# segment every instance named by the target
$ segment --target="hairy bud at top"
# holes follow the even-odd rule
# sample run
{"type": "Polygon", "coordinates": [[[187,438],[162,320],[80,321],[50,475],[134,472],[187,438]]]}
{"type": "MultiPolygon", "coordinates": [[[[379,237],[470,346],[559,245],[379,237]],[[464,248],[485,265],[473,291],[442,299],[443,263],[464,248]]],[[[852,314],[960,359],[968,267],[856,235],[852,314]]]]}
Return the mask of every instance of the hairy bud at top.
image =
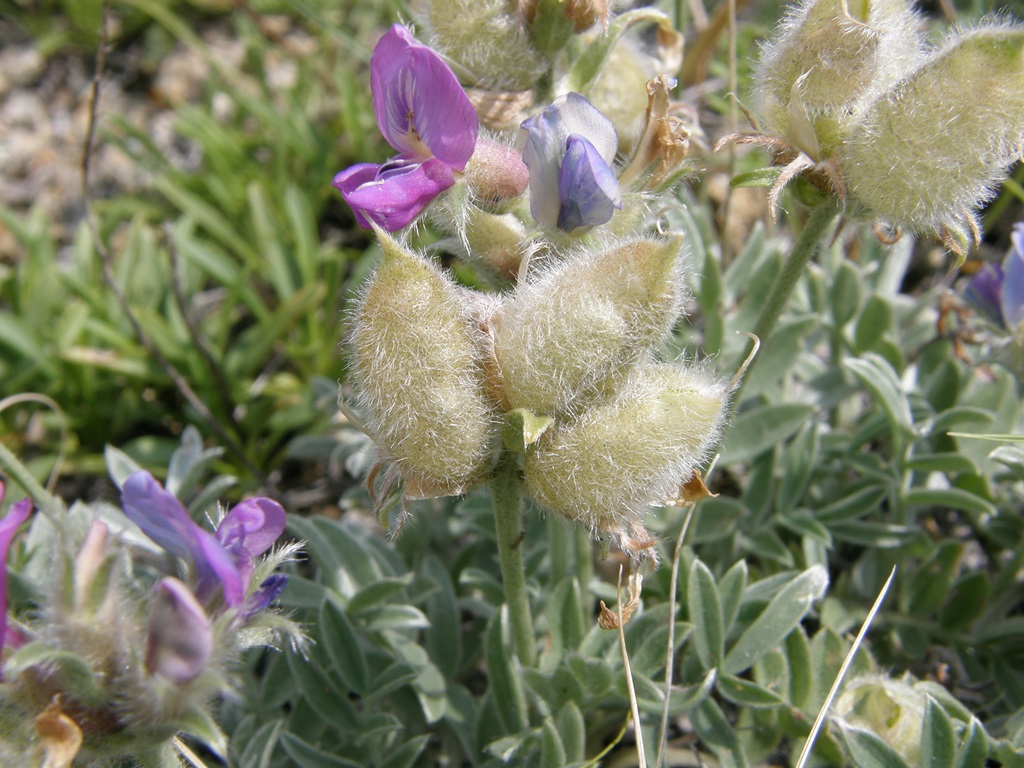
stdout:
{"type": "Polygon", "coordinates": [[[995,24],[957,35],[888,93],[872,103],[863,116],[858,130],[841,149],[839,158],[851,196],[881,218],[917,233],[940,231],[950,249],[963,253],[970,239],[977,239],[978,227],[973,209],[991,195],[1012,164],[1024,155],[1024,27],[995,24]]]}
{"type": "Polygon", "coordinates": [[[763,48],[755,76],[755,106],[768,132],[787,137],[815,160],[825,159],[831,155],[856,118],[860,102],[888,88],[922,57],[922,42],[917,31],[917,18],[904,0],[809,0],[794,9],[783,22],[779,34],[763,48]],[[810,121],[813,133],[804,128],[805,121],[810,121]]]}

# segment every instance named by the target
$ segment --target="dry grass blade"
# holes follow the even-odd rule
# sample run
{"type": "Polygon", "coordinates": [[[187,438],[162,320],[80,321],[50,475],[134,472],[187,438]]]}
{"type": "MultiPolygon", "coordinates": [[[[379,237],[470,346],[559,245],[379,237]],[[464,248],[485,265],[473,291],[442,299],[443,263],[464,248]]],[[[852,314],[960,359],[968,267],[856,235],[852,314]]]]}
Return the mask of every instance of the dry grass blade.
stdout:
{"type": "Polygon", "coordinates": [[[622,568],[620,565],[617,590],[618,629],[620,645],[624,666],[636,741],[636,746],[639,766],[647,766],[640,719],[640,715],[624,633],[623,605],[621,595],[622,568]]]}
{"type": "Polygon", "coordinates": [[[817,737],[823,725],[828,712],[841,687],[846,674],[875,617],[883,602],[896,573],[896,566],[892,570],[884,584],[858,633],[850,650],[846,656],[833,684],[821,707],[795,766],[795,768],[805,768],[810,756],[817,737]]]}

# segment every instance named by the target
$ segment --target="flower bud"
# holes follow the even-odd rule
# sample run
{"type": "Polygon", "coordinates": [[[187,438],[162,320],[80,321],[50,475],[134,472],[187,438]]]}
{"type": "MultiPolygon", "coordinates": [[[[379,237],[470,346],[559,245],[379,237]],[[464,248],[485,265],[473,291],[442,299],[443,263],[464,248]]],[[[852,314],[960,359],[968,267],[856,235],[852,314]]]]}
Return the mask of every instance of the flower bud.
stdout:
{"type": "Polygon", "coordinates": [[[547,62],[532,44],[519,16],[518,2],[514,0],[430,0],[428,8],[430,23],[434,30],[434,46],[477,78],[476,82],[465,84],[501,90],[520,91],[530,89],[546,70],[547,62]]]}
{"type": "Polygon", "coordinates": [[[1012,163],[1024,155],[1024,27],[992,23],[986,27],[959,34],[888,92],[868,106],[855,132],[842,147],[838,157],[850,195],[876,216],[917,233],[940,232],[950,249],[963,254],[970,239],[978,240],[978,225],[972,209],[989,197],[1012,163]]]}
{"type": "Polygon", "coordinates": [[[98,519],[93,521],[74,562],[74,603],[77,610],[94,610],[104,599],[106,592],[104,588],[109,580],[110,561],[107,556],[106,544],[109,531],[107,524],[98,519]]]}
{"type": "Polygon", "coordinates": [[[686,289],[680,271],[681,237],[667,240],[637,240],[594,254],[586,253],[554,267],[518,287],[512,298],[503,305],[492,322],[495,357],[503,386],[506,409],[525,408],[542,415],[563,411],[582,395],[600,387],[650,353],[653,347],[667,334],[680,313],[686,289]]]}
{"type": "Polygon", "coordinates": [[[691,480],[692,474],[719,437],[724,420],[724,408],[729,388],[703,371],[667,364],[646,364],[635,371],[617,396],[584,412],[577,419],[554,423],[526,453],[524,472],[528,492],[538,503],[556,514],[611,536],[619,545],[645,537],[641,517],[646,506],[668,503],[679,496],[680,486],[691,480]]]}
{"type": "Polygon", "coordinates": [[[600,22],[603,30],[607,32],[609,21],[609,13],[608,0],[566,0],[564,12],[572,24],[575,32],[579,33],[600,22]]]}
{"type": "Polygon", "coordinates": [[[195,597],[183,583],[173,578],[163,578],[156,584],[156,597],[150,618],[145,663],[148,671],[179,685],[192,681],[203,672],[212,654],[213,646],[213,631],[205,612],[195,597]]]}
{"type": "Polygon", "coordinates": [[[529,236],[521,220],[513,214],[493,214],[478,209],[470,212],[465,223],[464,235],[469,258],[479,262],[500,278],[511,281],[517,277],[522,261],[530,246],[529,236]]]}
{"type": "Polygon", "coordinates": [[[491,459],[491,440],[497,418],[486,396],[479,361],[478,332],[456,286],[436,268],[378,229],[383,256],[381,265],[368,283],[354,315],[350,340],[354,358],[352,371],[361,404],[369,418],[369,426],[380,448],[395,461],[404,478],[407,498],[421,498],[462,493],[484,473],[491,459]]]}
{"type": "Polygon", "coordinates": [[[464,179],[474,195],[475,200],[482,204],[495,204],[515,198],[524,192],[529,181],[529,173],[522,159],[522,153],[505,144],[482,137],[477,140],[474,152],[466,168],[464,179]]]}
{"type": "Polygon", "coordinates": [[[831,156],[856,119],[860,102],[888,88],[921,58],[922,42],[917,31],[917,19],[906,0],[861,0],[849,3],[844,0],[808,0],[790,13],[776,36],[764,46],[755,75],[755,106],[767,132],[786,137],[815,160],[825,159],[831,156]]]}

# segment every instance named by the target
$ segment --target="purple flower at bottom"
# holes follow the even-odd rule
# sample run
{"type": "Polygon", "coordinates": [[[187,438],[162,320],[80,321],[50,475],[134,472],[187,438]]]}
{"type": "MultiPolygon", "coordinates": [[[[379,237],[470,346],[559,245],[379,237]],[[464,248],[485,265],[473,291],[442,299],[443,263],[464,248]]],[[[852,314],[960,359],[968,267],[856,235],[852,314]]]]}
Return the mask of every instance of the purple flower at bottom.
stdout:
{"type": "Polygon", "coordinates": [[[401,229],[414,220],[435,197],[455,184],[455,172],[463,171],[475,148],[479,123],[475,110],[452,71],[436,52],[416,41],[408,29],[396,23],[379,41],[371,57],[371,91],[376,121],[385,139],[399,154],[383,165],[364,163],[355,165],[337,174],[332,182],[353,210],[360,227],[369,228],[371,221],[389,232],[401,229]]]}
{"type": "Polygon", "coordinates": [[[521,123],[528,134],[523,159],[530,173],[530,208],[534,219],[543,226],[570,231],[578,227],[605,224],[622,204],[619,182],[611,166],[618,146],[618,139],[614,126],[609,119],[581,95],[571,92],[558,98],[548,108],[521,123]]]}
{"type": "Polygon", "coordinates": [[[229,511],[213,534],[194,523],[185,508],[175,496],[163,488],[147,471],[133,473],[125,482],[122,491],[122,503],[125,513],[147,536],[166,550],[194,564],[197,580],[196,596],[203,601],[209,600],[219,585],[228,606],[237,607],[243,603],[253,569],[253,560],[268,549],[284,530],[286,519],[285,511],[278,503],[263,497],[245,500],[229,511]]]}
{"type": "MultiPolygon", "coordinates": [[[[28,517],[31,511],[31,500],[27,498],[13,504],[4,518],[0,522],[0,661],[8,632],[7,623],[7,574],[6,565],[11,542],[17,530],[28,517]]],[[[6,494],[6,486],[0,480],[0,504],[6,494]]]]}

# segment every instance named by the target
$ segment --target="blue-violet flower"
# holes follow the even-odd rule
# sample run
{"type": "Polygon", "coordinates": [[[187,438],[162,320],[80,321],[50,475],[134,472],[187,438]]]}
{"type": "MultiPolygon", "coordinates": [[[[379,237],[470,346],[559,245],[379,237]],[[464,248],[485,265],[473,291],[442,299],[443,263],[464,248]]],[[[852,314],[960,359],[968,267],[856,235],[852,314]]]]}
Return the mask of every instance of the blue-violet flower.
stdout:
{"type": "MultiPolygon", "coordinates": [[[[13,504],[4,518],[0,522],[0,659],[2,659],[2,653],[7,633],[7,577],[6,564],[10,545],[15,533],[20,526],[28,517],[31,511],[31,500],[27,498],[13,504]]],[[[0,503],[2,503],[6,490],[5,485],[0,480],[0,503]]]]}
{"type": "Polygon", "coordinates": [[[353,210],[360,227],[369,228],[371,221],[388,231],[396,231],[408,225],[439,194],[455,184],[455,172],[462,172],[474,151],[479,124],[475,110],[452,71],[436,52],[416,42],[408,29],[396,23],[379,41],[371,57],[371,91],[376,121],[385,139],[399,154],[383,165],[362,162],[336,174],[333,183],[353,210]]]}
{"type": "Polygon", "coordinates": [[[1012,246],[1001,265],[996,263],[985,264],[971,279],[965,292],[966,297],[992,320],[1014,332],[1024,321],[1024,222],[1018,222],[1014,226],[1011,238],[1012,246]]]}
{"type": "Polygon", "coordinates": [[[530,173],[530,204],[533,218],[543,226],[570,231],[578,227],[605,224],[622,204],[619,183],[611,167],[618,145],[617,133],[612,122],[586,99],[577,93],[571,92],[558,98],[546,109],[523,122],[521,127],[528,132],[523,159],[530,173]]]}
{"type": "Polygon", "coordinates": [[[286,519],[285,511],[276,501],[262,497],[245,500],[229,511],[213,534],[194,523],[185,508],[175,496],[163,488],[147,471],[133,473],[125,482],[122,491],[122,503],[126,514],[147,536],[166,550],[194,564],[197,579],[196,596],[204,602],[221,586],[226,604],[235,608],[243,603],[253,570],[253,560],[268,549],[284,530],[286,519]]]}

